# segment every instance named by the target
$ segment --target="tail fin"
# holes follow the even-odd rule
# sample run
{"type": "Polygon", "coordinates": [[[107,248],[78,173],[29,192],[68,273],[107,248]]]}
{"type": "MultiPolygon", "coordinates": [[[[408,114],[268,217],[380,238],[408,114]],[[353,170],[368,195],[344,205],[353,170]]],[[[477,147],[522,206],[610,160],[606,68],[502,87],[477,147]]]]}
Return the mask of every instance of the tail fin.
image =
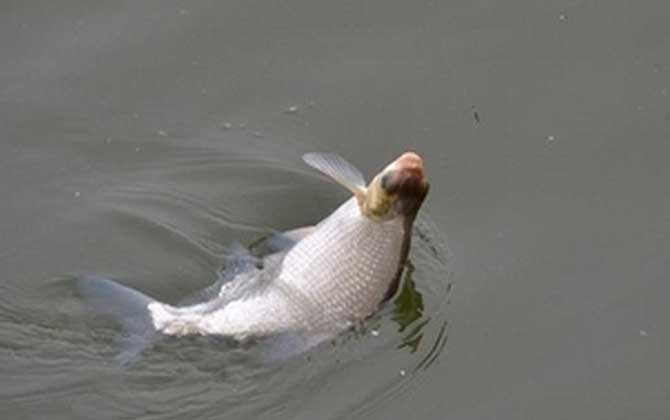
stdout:
{"type": "Polygon", "coordinates": [[[78,279],[77,286],[81,297],[98,312],[116,320],[125,330],[119,340],[122,350],[116,358],[123,366],[132,362],[153,340],[156,335],[156,331],[148,305],[156,300],[141,293],[102,276],[94,275],[89,275],[78,279]]]}

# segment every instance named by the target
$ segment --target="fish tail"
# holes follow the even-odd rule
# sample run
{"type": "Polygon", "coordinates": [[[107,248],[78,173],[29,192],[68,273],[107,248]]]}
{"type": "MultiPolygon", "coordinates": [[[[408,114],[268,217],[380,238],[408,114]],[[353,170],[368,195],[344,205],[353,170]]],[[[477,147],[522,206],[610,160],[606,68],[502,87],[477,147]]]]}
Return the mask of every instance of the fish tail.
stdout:
{"type": "Polygon", "coordinates": [[[120,284],[110,279],[97,275],[88,275],[78,279],[77,286],[80,295],[96,312],[114,319],[124,329],[118,340],[122,350],[115,358],[123,365],[131,364],[141,352],[155,340],[158,335],[148,306],[157,301],[138,291],[120,284]]]}

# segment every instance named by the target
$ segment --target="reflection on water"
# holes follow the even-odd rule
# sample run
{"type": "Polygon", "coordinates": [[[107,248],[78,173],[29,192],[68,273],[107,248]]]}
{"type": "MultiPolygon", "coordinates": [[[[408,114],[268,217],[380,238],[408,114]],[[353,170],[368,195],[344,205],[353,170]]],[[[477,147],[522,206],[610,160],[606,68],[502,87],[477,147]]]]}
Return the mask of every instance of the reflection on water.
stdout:
{"type": "MultiPolygon", "coordinates": [[[[401,290],[393,302],[394,308],[392,314],[392,320],[399,324],[399,332],[404,332],[409,326],[422,317],[424,309],[422,294],[416,288],[413,278],[414,265],[408,260],[401,290]]],[[[416,352],[423,337],[422,328],[431,320],[428,318],[421,321],[410,330],[408,334],[404,336],[403,341],[397,348],[408,348],[412,354],[416,352]]]]}
{"type": "MultiPolygon", "coordinates": [[[[428,316],[424,316],[424,306],[423,295],[417,288],[413,277],[415,270],[414,264],[408,260],[400,292],[393,302],[394,307],[390,317],[398,326],[398,332],[403,333],[402,341],[396,348],[401,349],[407,349],[411,354],[418,351],[424,337],[424,329],[432,319],[428,316]]],[[[436,360],[446,345],[448,321],[444,319],[430,349],[417,365],[415,370],[428,367],[436,360]]],[[[430,247],[431,251],[436,252],[435,246],[429,245],[427,236],[420,234],[417,237],[430,247]]],[[[444,299],[451,289],[451,284],[447,284],[445,291],[444,299]]]]}

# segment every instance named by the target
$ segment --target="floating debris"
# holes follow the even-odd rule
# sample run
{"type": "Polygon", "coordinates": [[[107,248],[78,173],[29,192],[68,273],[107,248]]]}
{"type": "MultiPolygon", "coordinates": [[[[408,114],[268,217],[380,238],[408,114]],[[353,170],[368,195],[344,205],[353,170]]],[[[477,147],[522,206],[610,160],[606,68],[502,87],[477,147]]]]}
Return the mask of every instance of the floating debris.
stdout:
{"type": "Polygon", "coordinates": [[[77,190],[74,194],[75,197],[78,198],[81,196],[81,193],[78,191],[77,190]]]}
{"type": "Polygon", "coordinates": [[[166,137],[168,135],[167,131],[163,130],[158,130],[157,133],[159,136],[166,137]]]}
{"type": "Polygon", "coordinates": [[[376,337],[380,334],[378,330],[374,329],[373,328],[370,332],[372,336],[376,337]]]}
{"type": "Polygon", "coordinates": [[[255,131],[254,130],[253,135],[258,138],[262,138],[263,137],[263,133],[260,131],[255,131]]]}
{"type": "Polygon", "coordinates": [[[223,122],[221,126],[223,129],[228,130],[234,127],[233,126],[230,122],[223,122]]]}
{"type": "Polygon", "coordinates": [[[299,111],[299,107],[297,106],[289,106],[285,111],[285,113],[290,114],[295,114],[299,111]]]}
{"type": "Polygon", "coordinates": [[[404,376],[402,377],[406,376],[406,371],[401,369],[399,372],[400,376],[404,376]]]}
{"type": "Polygon", "coordinates": [[[479,113],[478,112],[475,106],[472,106],[471,108],[473,112],[473,116],[476,124],[478,124],[481,122],[479,113]]]}
{"type": "Polygon", "coordinates": [[[645,330],[641,330],[640,329],[639,334],[642,337],[646,337],[648,336],[648,332],[645,330]]]}
{"type": "Polygon", "coordinates": [[[559,20],[561,21],[565,21],[566,19],[566,15],[564,14],[560,14],[559,16],[559,20]]]}
{"type": "Polygon", "coordinates": [[[243,122],[241,123],[240,123],[237,125],[241,128],[245,128],[247,127],[247,123],[243,122]]]}

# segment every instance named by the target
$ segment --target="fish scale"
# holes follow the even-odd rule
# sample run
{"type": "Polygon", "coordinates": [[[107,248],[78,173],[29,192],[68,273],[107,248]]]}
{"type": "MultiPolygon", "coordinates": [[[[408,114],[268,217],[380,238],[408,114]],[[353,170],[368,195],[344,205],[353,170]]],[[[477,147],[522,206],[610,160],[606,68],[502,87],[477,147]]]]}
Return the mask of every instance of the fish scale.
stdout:
{"type": "MultiPolygon", "coordinates": [[[[241,338],[281,332],[299,331],[327,332],[367,316],[374,312],[389,286],[399,262],[403,232],[401,223],[396,220],[380,223],[369,220],[361,215],[355,199],[350,199],[319,225],[315,231],[291,249],[283,260],[279,276],[273,283],[261,293],[247,299],[241,299],[230,303],[217,311],[205,313],[188,321],[195,325],[187,331],[197,330],[202,334],[219,334],[241,338]]],[[[189,317],[189,308],[180,308],[179,313],[171,322],[179,322],[189,317]]]]}

